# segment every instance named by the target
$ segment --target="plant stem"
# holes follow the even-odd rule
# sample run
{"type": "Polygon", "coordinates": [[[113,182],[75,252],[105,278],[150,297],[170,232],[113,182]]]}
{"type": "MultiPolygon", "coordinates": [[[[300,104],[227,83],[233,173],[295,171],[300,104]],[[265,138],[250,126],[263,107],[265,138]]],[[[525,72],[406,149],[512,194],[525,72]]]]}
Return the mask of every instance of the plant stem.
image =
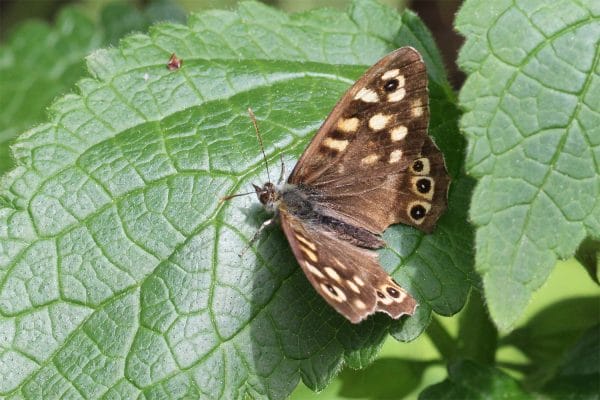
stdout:
{"type": "Polygon", "coordinates": [[[463,358],[467,358],[485,365],[493,365],[495,361],[496,350],[498,345],[498,333],[496,328],[490,319],[486,308],[478,291],[472,289],[469,299],[465,308],[461,313],[459,321],[459,329],[457,341],[457,351],[463,358]]]}
{"type": "Polygon", "coordinates": [[[435,347],[443,358],[443,359],[448,360],[452,359],[456,353],[456,344],[454,339],[450,335],[444,327],[434,315],[426,331],[430,339],[435,347]]]}

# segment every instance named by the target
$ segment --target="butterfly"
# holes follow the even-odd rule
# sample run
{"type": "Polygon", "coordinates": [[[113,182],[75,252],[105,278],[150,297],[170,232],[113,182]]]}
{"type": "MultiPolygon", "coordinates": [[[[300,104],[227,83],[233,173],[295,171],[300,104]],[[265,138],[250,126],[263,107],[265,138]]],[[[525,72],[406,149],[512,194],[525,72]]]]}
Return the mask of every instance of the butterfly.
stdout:
{"type": "MultiPolygon", "coordinates": [[[[354,324],[377,312],[383,312],[395,319],[413,314],[417,306],[416,300],[391,277],[379,264],[375,250],[386,246],[380,235],[390,224],[405,223],[426,232],[432,231],[438,219],[447,207],[447,194],[450,181],[442,154],[428,135],[429,111],[426,67],[418,51],[410,47],[403,47],[390,53],[370,68],[341,98],[315,135],[285,183],[277,185],[269,181],[262,186],[252,185],[259,200],[265,208],[275,214],[273,218],[265,222],[259,231],[279,220],[294,255],[314,289],[337,311],[354,324]]],[[[254,116],[249,109],[261,146],[264,151],[254,116]]]]}

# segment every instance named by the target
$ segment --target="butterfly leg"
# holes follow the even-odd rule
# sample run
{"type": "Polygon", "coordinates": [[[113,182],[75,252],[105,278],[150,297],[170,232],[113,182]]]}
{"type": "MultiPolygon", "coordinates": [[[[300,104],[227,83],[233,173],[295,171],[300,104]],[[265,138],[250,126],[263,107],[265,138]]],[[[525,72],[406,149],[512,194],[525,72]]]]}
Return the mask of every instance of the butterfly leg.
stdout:
{"type": "Polygon", "coordinates": [[[244,248],[238,255],[241,258],[245,252],[247,250],[256,242],[266,228],[276,223],[277,219],[274,217],[269,219],[262,223],[260,227],[255,233],[248,243],[244,248]]]}
{"type": "Polygon", "coordinates": [[[285,176],[285,166],[283,157],[283,153],[280,153],[281,169],[280,175],[278,181],[278,185],[280,185],[283,183],[285,176]]]}

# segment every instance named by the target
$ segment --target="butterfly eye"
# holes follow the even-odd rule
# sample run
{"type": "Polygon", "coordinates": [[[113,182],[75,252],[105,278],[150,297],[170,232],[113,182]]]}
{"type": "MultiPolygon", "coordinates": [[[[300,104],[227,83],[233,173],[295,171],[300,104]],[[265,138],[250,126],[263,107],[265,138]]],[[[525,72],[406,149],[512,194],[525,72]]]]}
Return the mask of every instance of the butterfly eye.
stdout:
{"type": "Polygon", "coordinates": [[[390,79],[385,82],[384,85],[384,90],[387,92],[393,92],[398,88],[399,84],[399,83],[398,79],[397,79],[393,78],[395,79],[390,79]]]}

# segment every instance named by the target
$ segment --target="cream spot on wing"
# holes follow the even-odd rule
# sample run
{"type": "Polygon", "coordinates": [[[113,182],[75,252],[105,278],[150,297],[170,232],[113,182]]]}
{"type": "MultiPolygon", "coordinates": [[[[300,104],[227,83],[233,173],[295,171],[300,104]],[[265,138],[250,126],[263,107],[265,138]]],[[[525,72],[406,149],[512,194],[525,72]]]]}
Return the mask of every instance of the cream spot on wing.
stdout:
{"type": "Polygon", "coordinates": [[[403,74],[398,76],[394,78],[398,81],[398,85],[395,91],[393,92],[388,94],[387,97],[387,101],[390,102],[396,102],[401,100],[405,97],[406,93],[405,86],[405,80],[403,74]]]}
{"type": "Polygon", "coordinates": [[[400,74],[400,70],[398,69],[391,69],[393,70],[389,70],[384,73],[381,78],[382,80],[386,80],[391,79],[396,77],[400,74]]]}
{"type": "Polygon", "coordinates": [[[296,239],[297,239],[302,243],[311,249],[311,250],[316,251],[316,246],[311,242],[307,240],[307,239],[300,235],[296,235],[296,239]]]}
{"type": "Polygon", "coordinates": [[[382,297],[384,298],[378,297],[378,301],[386,305],[389,305],[393,303],[395,301],[391,298],[386,296],[382,297]]]}
{"type": "Polygon", "coordinates": [[[358,286],[353,282],[349,280],[346,281],[346,282],[352,291],[353,291],[358,294],[360,293],[360,290],[358,286]]]}
{"type": "Polygon", "coordinates": [[[417,118],[423,115],[423,104],[420,99],[417,99],[412,102],[411,107],[411,113],[414,118],[417,118]]]}
{"type": "Polygon", "coordinates": [[[365,283],[360,277],[356,276],[354,276],[354,282],[360,286],[364,286],[365,284],[365,283]]]}
{"type": "Polygon", "coordinates": [[[395,127],[390,130],[390,137],[392,141],[399,141],[405,138],[408,132],[407,127],[403,125],[400,125],[395,127]]]}
{"type": "Polygon", "coordinates": [[[365,88],[361,88],[357,93],[354,98],[356,100],[360,100],[364,102],[371,103],[379,102],[379,98],[376,92],[372,90],[365,88]]]}
{"type": "Polygon", "coordinates": [[[392,298],[397,302],[402,302],[406,295],[402,288],[401,288],[394,283],[392,286],[388,286],[385,291],[392,298]]]}
{"type": "Polygon", "coordinates": [[[324,269],[327,274],[328,275],[337,282],[339,283],[341,280],[340,276],[339,275],[333,268],[329,267],[325,267],[324,269]]]}
{"type": "Polygon", "coordinates": [[[370,128],[377,131],[382,129],[385,128],[391,118],[391,116],[379,113],[374,115],[369,119],[370,120],[368,124],[370,128]]]}
{"type": "Polygon", "coordinates": [[[359,299],[355,299],[354,301],[354,305],[358,308],[362,310],[366,309],[366,305],[363,301],[359,299]]]}
{"type": "Polygon", "coordinates": [[[307,247],[306,247],[302,245],[299,246],[302,252],[313,262],[317,262],[318,260],[316,253],[307,247]]]}
{"type": "Polygon", "coordinates": [[[397,163],[402,157],[402,151],[398,149],[395,150],[390,153],[390,154],[388,162],[391,164],[393,163],[397,163]]]}
{"type": "Polygon", "coordinates": [[[388,305],[392,304],[395,300],[395,298],[388,293],[387,289],[385,286],[381,287],[377,290],[377,297],[378,301],[386,305],[388,305]]]}
{"type": "Polygon", "coordinates": [[[361,164],[364,165],[370,165],[376,162],[379,158],[380,157],[376,154],[371,154],[361,159],[361,164]]]}
{"type": "Polygon", "coordinates": [[[335,150],[340,152],[344,150],[347,146],[349,142],[348,140],[339,140],[328,137],[323,141],[323,146],[327,147],[333,150],[335,150]]]}
{"type": "Polygon", "coordinates": [[[397,102],[401,100],[405,97],[406,92],[404,87],[398,87],[395,91],[389,94],[388,93],[387,100],[389,102],[397,102]]]}
{"type": "Polygon", "coordinates": [[[337,128],[341,131],[347,133],[351,133],[356,132],[359,126],[359,119],[355,117],[351,118],[340,118],[337,123],[337,128]]]}
{"type": "Polygon", "coordinates": [[[345,270],[347,269],[345,265],[341,263],[338,259],[334,257],[333,259],[334,261],[341,270],[345,270]]]}
{"type": "Polygon", "coordinates": [[[314,275],[322,279],[325,278],[324,274],[312,264],[306,261],[305,260],[305,265],[308,270],[314,275]]]}
{"type": "Polygon", "coordinates": [[[323,294],[324,293],[329,297],[339,302],[342,302],[347,300],[347,296],[345,294],[339,287],[329,284],[325,283],[321,283],[320,286],[322,290],[323,294]]]}

